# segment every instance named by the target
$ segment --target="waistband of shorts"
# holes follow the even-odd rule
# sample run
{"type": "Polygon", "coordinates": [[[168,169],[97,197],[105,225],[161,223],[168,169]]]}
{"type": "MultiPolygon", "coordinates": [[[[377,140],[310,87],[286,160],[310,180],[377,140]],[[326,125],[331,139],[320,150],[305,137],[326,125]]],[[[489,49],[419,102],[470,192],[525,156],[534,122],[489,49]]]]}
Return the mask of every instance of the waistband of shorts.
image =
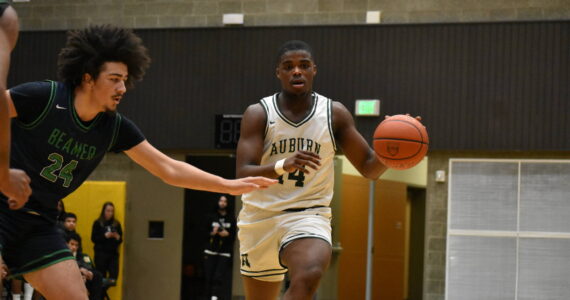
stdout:
{"type": "Polygon", "coordinates": [[[323,205],[318,205],[316,206],[308,207],[290,208],[283,210],[285,212],[297,212],[304,211],[309,209],[322,208],[327,207],[323,205]]]}

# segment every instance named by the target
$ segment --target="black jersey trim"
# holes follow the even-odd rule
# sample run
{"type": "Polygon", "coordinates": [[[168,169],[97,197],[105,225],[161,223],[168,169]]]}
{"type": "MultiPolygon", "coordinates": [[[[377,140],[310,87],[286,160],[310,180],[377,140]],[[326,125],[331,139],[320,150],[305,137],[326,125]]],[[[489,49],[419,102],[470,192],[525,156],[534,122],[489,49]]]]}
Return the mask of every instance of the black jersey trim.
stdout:
{"type": "Polygon", "coordinates": [[[266,104],[263,98],[260,102],[266,114],[266,121],[265,128],[264,137],[267,136],[268,131],[269,127],[269,109],[266,104]]]}
{"type": "Polygon", "coordinates": [[[57,83],[54,81],[48,80],[49,83],[50,81],[51,86],[50,97],[47,104],[41,114],[33,121],[27,124],[24,123],[19,121],[18,123],[22,128],[30,130],[35,128],[36,127],[44,120],[48,113],[51,109],[53,103],[56,96],[56,90],[57,83]]]}
{"type": "Polygon", "coordinates": [[[120,125],[122,121],[122,116],[118,113],[116,113],[115,124],[113,130],[113,134],[111,142],[108,147],[107,151],[109,151],[115,146],[116,142],[120,129],[120,125]]]}
{"type": "Polygon", "coordinates": [[[98,113],[94,119],[90,122],[90,124],[86,126],[81,120],[77,114],[74,105],[72,98],[72,93],[70,93],[68,97],[69,105],[69,109],[71,110],[72,118],[74,122],[78,128],[79,129],[84,132],[88,131],[96,125],[100,119],[103,113],[98,113]]]}
{"type": "Polygon", "coordinates": [[[327,99],[328,103],[327,104],[327,120],[329,132],[333,146],[334,150],[337,151],[336,141],[334,136],[334,132],[332,128],[333,120],[333,108],[332,104],[333,104],[331,99],[327,99]]]}
{"type": "Polygon", "coordinates": [[[241,270],[241,274],[244,276],[252,278],[265,277],[275,276],[279,275],[283,275],[289,271],[287,270],[285,270],[277,273],[273,273],[261,275],[250,275],[246,274],[244,270],[242,268],[241,270]]]}
{"type": "Polygon", "coordinates": [[[312,96],[313,104],[311,110],[311,111],[308,116],[307,116],[302,120],[300,122],[296,123],[288,119],[279,109],[277,101],[277,97],[278,93],[276,93],[273,97],[273,104],[275,109],[277,113],[285,122],[294,127],[299,127],[304,124],[311,119],[314,114],[315,114],[318,103],[318,99],[313,91],[312,96]]]}

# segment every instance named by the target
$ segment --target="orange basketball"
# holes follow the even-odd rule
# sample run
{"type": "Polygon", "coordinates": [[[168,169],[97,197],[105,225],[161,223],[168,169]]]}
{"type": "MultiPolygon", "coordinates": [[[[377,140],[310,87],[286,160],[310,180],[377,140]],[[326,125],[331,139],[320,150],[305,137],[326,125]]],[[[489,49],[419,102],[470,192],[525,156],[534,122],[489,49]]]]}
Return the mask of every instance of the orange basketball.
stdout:
{"type": "Polygon", "coordinates": [[[429,141],[426,128],[417,120],[411,116],[403,115],[395,115],[387,118],[379,124],[374,133],[373,147],[379,157],[380,161],[388,167],[394,169],[407,169],[412,167],[419,163],[427,153],[429,141]]]}

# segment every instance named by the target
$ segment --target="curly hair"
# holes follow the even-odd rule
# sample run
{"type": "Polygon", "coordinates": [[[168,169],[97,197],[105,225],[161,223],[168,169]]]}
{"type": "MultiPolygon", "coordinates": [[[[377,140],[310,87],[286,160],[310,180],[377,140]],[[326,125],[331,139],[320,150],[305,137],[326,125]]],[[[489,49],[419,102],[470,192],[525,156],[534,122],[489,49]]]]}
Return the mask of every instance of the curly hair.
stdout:
{"type": "Polygon", "coordinates": [[[127,88],[133,87],[134,81],[138,81],[142,80],[146,70],[149,66],[151,61],[148,55],[146,47],[142,44],[142,40],[130,29],[122,28],[111,25],[92,25],[84,29],[68,31],[66,46],[62,48],[58,56],[58,77],[64,82],[74,87],[80,85],[84,74],[89,74],[95,79],[97,79],[103,64],[107,62],[120,62],[125,64],[128,69],[128,78],[126,84],[127,88]]]}

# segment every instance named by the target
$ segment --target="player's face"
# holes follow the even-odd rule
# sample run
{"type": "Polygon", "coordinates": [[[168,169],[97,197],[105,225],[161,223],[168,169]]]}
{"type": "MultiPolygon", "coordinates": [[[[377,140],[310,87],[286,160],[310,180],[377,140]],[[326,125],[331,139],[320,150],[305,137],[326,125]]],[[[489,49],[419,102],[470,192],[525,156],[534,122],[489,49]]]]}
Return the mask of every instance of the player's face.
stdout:
{"type": "Polygon", "coordinates": [[[124,63],[118,62],[107,62],[102,65],[98,78],[93,83],[93,97],[104,112],[112,112],[116,111],[117,107],[126,91],[126,83],[128,76],[128,68],[124,63]]]}
{"type": "Polygon", "coordinates": [[[104,216],[106,220],[110,220],[113,217],[114,213],[114,207],[110,205],[107,205],[104,212],[104,216]]]}
{"type": "Polygon", "coordinates": [[[281,82],[282,90],[295,95],[301,95],[306,94],[312,91],[313,78],[316,74],[317,69],[310,54],[306,51],[302,50],[287,51],[281,58],[279,64],[276,69],[276,74],[281,82]]]}
{"type": "Polygon", "coordinates": [[[74,218],[66,218],[64,222],[64,227],[69,231],[74,231],[76,227],[76,219],[74,218]]]}
{"type": "Polygon", "coordinates": [[[70,239],[68,243],[67,242],[68,247],[72,253],[74,253],[78,251],[79,245],[78,241],[71,239],[70,239]]]}

